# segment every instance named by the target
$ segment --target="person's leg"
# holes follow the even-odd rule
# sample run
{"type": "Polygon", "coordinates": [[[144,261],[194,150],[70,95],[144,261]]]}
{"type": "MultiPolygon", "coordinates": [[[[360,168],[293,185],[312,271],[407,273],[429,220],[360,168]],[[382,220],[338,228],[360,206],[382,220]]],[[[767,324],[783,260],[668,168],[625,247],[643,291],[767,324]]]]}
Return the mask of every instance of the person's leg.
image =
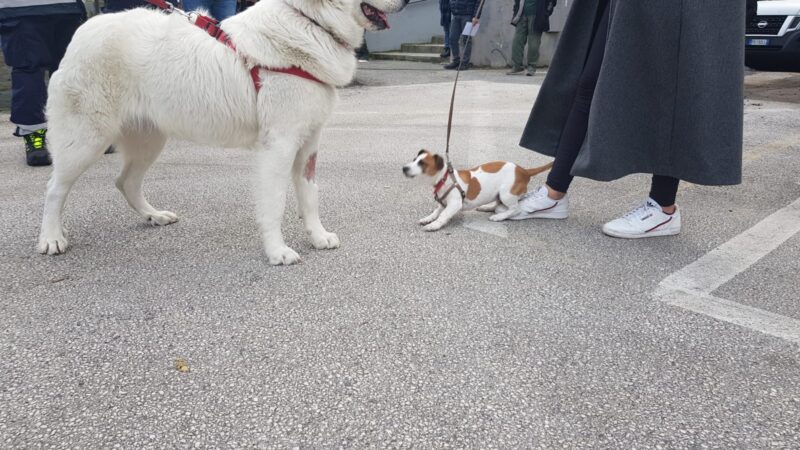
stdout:
{"type": "MultiPolygon", "coordinates": [[[[470,63],[471,58],[472,42],[475,38],[467,39],[465,35],[463,38],[464,43],[464,47],[462,53],[462,67],[467,67],[470,63]]],[[[467,23],[469,23],[473,20],[471,16],[463,16],[463,21],[461,27],[462,32],[467,23]]]]}
{"type": "Polygon", "coordinates": [[[528,38],[528,34],[527,17],[523,16],[515,27],[515,33],[512,44],[512,72],[516,73],[523,71],[523,59],[525,42],[528,38]]]}
{"type": "Polygon", "coordinates": [[[49,17],[5,19],[0,25],[0,39],[6,65],[11,66],[11,113],[10,120],[16,127],[15,135],[23,137],[25,141],[27,163],[34,166],[51,164],[44,136],[46,125],[44,110],[46,99],[45,73],[50,59],[45,31],[49,28],[49,17]]]}
{"type": "Polygon", "coordinates": [[[440,55],[442,58],[446,58],[450,57],[451,53],[450,38],[450,25],[449,21],[446,21],[443,26],[444,34],[444,48],[440,55]]]}
{"type": "MultiPolygon", "coordinates": [[[[124,11],[126,10],[141,7],[152,6],[144,0],[106,0],[103,10],[104,13],[111,13],[124,11]]],[[[171,2],[174,4],[177,2],[171,2]]]]}
{"type": "Polygon", "coordinates": [[[531,17],[528,24],[527,45],[527,65],[530,70],[535,71],[536,67],[537,67],[540,54],[540,48],[542,33],[535,30],[534,27],[535,17],[531,17]]]}
{"type": "Polygon", "coordinates": [[[51,73],[57,70],[69,44],[76,30],[83,23],[84,18],[78,15],[61,15],[56,18],[52,28],[53,32],[51,36],[51,41],[49,44],[51,51],[51,58],[49,62],[49,69],[51,73]]]}
{"type": "Polygon", "coordinates": [[[452,63],[460,63],[461,59],[460,37],[463,30],[463,25],[461,25],[462,20],[462,16],[452,16],[449,39],[451,48],[451,59],[452,63]]]}
{"type": "Polygon", "coordinates": [[[649,197],[661,206],[664,212],[671,215],[675,210],[676,198],[680,180],[676,178],[665,176],[655,175],[652,177],[651,188],[649,197]]]}
{"type": "Polygon", "coordinates": [[[183,10],[188,12],[195,11],[200,8],[204,9],[210,12],[212,7],[213,0],[183,0],[183,10]]]}
{"type": "Polygon", "coordinates": [[[598,27],[583,71],[578,84],[576,95],[565,125],[556,155],[553,167],[547,179],[547,183],[550,197],[556,200],[563,198],[568,190],[573,178],[571,174],[572,168],[585,139],[588,128],[588,118],[595,89],[604,57],[608,22],[608,7],[598,27]]]}
{"type": "Polygon", "coordinates": [[[211,16],[220,21],[224,20],[236,14],[236,0],[214,0],[211,9],[211,16]]]}

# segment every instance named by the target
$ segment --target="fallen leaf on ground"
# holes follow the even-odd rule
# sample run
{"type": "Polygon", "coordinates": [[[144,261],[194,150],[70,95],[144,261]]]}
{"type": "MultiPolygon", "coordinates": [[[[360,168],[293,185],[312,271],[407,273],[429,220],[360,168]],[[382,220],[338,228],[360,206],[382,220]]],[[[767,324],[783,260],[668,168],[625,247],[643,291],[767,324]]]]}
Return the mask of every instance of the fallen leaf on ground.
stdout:
{"type": "Polygon", "coordinates": [[[180,358],[175,360],[175,368],[179,371],[183,373],[186,373],[190,371],[190,369],[188,363],[185,359],[180,358]]]}

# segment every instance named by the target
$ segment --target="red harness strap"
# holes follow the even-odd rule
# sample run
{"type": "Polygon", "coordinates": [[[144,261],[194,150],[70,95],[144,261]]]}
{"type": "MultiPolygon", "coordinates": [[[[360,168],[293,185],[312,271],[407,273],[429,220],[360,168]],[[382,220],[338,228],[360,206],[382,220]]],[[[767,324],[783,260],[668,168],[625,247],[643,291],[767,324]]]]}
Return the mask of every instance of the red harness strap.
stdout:
{"type": "MultiPolygon", "coordinates": [[[[194,14],[194,25],[206,31],[209,35],[230,48],[235,52],[237,51],[236,47],[228,35],[221,28],[218,21],[210,17],[199,14],[194,14]]],[[[263,69],[269,71],[287,74],[324,84],[323,82],[310,73],[298,67],[282,68],[270,68],[262,66],[256,66],[250,69],[250,75],[257,93],[261,89],[260,70],[263,69]]],[[[164,0],[146,0],[147,2],[160,9],[169,12],[177,11],[185,15],[186,13],[164,0]]]]}

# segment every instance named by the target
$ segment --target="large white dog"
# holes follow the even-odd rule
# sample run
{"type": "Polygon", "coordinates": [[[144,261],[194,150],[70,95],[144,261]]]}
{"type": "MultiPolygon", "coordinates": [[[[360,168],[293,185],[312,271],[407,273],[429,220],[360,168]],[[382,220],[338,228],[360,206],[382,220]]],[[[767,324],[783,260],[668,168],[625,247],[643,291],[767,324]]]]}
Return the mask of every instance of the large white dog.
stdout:
{"type": "Polygon", "coordinates": [[[48,187],[38,250],[49,255],[63,253],[68,245],[62,229],[62,214],[66,198],[76,179],[114,143],[125,161],[116,185],[131,206],[153,224],[166,225],[178,221],[175,213],[155,209],[145,198],[141,187],[145,173],[160,153],[168,136],[214,146],[254,148],[258,161],[255,188],[256,210],[269,263],[276,265],[297,263],[301,257],[284,243],[281,227],[290,175],[294,181],[301,215],[315,249],[331,249],[340,246],[338,236],[325,230],[319,218],[315,165],[321,129],[331,114],[337,97],[335,88],[351,82],[357,66],[352,50],[361,44],[364,30],[379,30],[389,27],[384,13],[401,11],[409,0],[301,0],[268,0],[222,22],[221,26],[235,44],[236,52],[181,16],[143,9],[95,17],[78,29],[57,72],[51,78],[47,108],[50,146],[54,167],[48,187]],[[268,70],[299,67],[320,81],[268,70]],[[258,65],[262,89],[256,90],[249,69],[258,65]]]}

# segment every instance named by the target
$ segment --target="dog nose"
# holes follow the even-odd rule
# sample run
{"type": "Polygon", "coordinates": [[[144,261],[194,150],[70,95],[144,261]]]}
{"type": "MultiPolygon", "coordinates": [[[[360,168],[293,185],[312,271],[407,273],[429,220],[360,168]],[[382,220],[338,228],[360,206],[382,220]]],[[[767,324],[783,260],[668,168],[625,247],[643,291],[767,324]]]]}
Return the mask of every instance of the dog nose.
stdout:
{"type": "Polygon", "coordinates": [[[403,173],[406,175],[407,175],[410,169],[408,168],[410,167],[404,166],[402,169],[403,173]]]}

